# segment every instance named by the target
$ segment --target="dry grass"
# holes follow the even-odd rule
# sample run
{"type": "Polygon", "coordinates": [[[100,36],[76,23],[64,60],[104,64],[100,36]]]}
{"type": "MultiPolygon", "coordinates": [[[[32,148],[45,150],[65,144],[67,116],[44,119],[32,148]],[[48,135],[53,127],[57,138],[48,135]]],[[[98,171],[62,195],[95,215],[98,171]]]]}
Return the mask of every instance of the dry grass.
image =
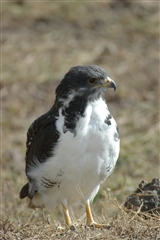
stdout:
{"type": "MultiPolygon", "coordinates": [[[[87,228],[84,224],[79,221],[76,225],[76,230],[74,231],[69,230],[66,226],[61,226],[58,222],[53,224],[49,223],[47,219],[43,219],[41,216],[35,223],[30,223],[31,219],[25,219],[27,220],[24,224],[20,223],[18,219],[13,220],[12,222],[9,218],[2,222],[1,229],[2,239],[54,239],[54,240],[59,239],[87,239],[85,240],[94,239],[100,239],[113,240],[126,239],[124,240],[133,239],[137,239],[141,240],[145,239],[147,240],[156,239],[158,240],[160,238],[159,225],[159,216],[155,215],[152,216],[145,214],[138,215],[138,213],[130,213],[132,212],[127,213],[120,208],[117,215],[110,220],[110,229],[95,229],[87,228]]],[[[113,204],[112,207],[116,207],[113,204]]]]}
{"type": "Polygon", "coordinates": [[[160,215],[153,214],[151,215],[147,213],[141,213],[139,208],[136,213],[131,210],[127,212],[124,208],[123,205],[119,205],[116,199],[111,198],[109,193],[104,193],[103,212],[99,220],[95,214],[95,219],[102,223],[104,222],[109,224],[110,228],[106,229],[95,229],[87,228],[84,223],[84,216],[74,222],[77,230],[73,231],[69,230],[66,226],[61,224],[55,217],[55,211],[49,214],[46,210],[42,211],[39,210],[31,213],[29,215],[25,214],[25,220],[22,212],[17,215],[16,212],[14,218],[6,218],[2,221],[1,226],[2,239],[87,239],[106,239],[110,240],[115,239],[117,240],[122,239],[137,239],[141,240],[146,239],[160,239],[160,234],[159,229],[160,215]],[[112,208],[112,218],[111,216],[108,222],[108,216],[106,216],[110,208],[112,208]]]}
{"type": "Polygon", "coordinates": [[[155,1],[145,2],[130,2],[120,1],[124,4],[116,2],[57,2],[53,1],[47,2],[26,2],[22,5],[5,1],[2,5],[2,74],[3,80],[1,84],[3,109],[2,122],[2,181],[1,229],[2,239],[111,239],[160,239],[158,231],[159,221],[159,216],[151,216],[145,217],[136,213],[126,213],[120,206],[131,192],[136,189],[139,182],[144,179],[148,181],[159,175],[159,121],[158,117],[159,111],[159,86],[158,82],[159,60],[159,3],[155,1]],[[105,68],[116,82],[118,86],[116,94],[109,90],[106,97],[109,107],[119,126],[121,138],[121,154],[115,171],[103,185],[100,192],[93,203],[94,215],[101,222],[109,221],[112,227],[107,229],[93,231],[84,227],[85,220],[76,222],[81,215],[79,210],[72,217],[78,225],[76,232],[56,228],[63,222],[60,208],[55,209],[51,216],[51,224],[48,223],[48,213],[37,210],[33,212],[26,208],[26,201],[21,201],[18,197],[19,190],[26,181],[24,170],[25,141],[27,128],[33,120],[51,107],[54,97],[54,90],[58,82],[70,67],[79,64],[96,64],[105,68]],[[109,197],[107,186],[111,189],[109,197]],[[107,192],[107,197],[102,192],[107,192]]]}

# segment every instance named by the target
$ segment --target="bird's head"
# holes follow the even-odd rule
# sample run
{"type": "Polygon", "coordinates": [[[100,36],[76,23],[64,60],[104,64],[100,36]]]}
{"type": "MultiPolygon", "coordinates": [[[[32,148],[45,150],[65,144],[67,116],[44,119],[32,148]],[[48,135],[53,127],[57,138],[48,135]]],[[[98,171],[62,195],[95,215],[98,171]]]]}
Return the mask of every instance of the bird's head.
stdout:
{"type": "Polygon", "coordinates": [[[101,97],[102,93],[108,88],[112,88],[116,91],[116,84],[107,74],[103,69],[95,65],[90,65],[92,66],[76,66],[71,68],[66,74],[59,85],[56,90],[56,94],[57,98],[66,99],[70,96],[75,97],[75,96],[79,96],[87,98],[87,99],[92,101],[101,97]]]}

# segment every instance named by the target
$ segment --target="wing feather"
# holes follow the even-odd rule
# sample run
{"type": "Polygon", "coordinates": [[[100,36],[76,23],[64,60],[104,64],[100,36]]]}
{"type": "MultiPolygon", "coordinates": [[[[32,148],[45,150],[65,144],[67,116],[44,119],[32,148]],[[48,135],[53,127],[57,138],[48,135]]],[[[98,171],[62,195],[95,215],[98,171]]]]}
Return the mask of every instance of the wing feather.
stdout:
{"type": "Polygon", "coordinates": [[[60,135],[55,126],[56,118],[55,114],[50,110],[50,111],[36,119],[31,125],[28,130],[27,134],[26,149],[26,173],[34,166],[40,163],[46,162],[47,158],[48,158],[54,154],[54,149],[58,141],[60,135]]]}

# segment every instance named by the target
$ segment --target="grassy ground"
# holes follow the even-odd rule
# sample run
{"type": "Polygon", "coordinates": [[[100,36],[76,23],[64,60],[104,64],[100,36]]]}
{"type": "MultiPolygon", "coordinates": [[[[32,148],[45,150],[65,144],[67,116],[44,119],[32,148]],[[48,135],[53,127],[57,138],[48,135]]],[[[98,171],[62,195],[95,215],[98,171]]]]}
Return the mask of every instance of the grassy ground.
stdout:
{"type": "Polygon", "coordinates": [[[2,239],[143,239],[160,239],[158,228],[158,216],[141,216],[137,213],[125,212],[123,208],[123,204],[127,196],[135,189],[141,180],[149,181],[153,178],[159,176],[159,121],[158,117],[159,111],[159,87],[158,83],[159,73],[159,1],[142,2],[125,1],[95,2],[26,2],[20,4],[5,1],[2,5],[2,73],[3,83],[1,81],[3,110],[2,115],[2,155],[1,176],[2,180],[1,231],[2,239]],[[76,211],[73,218],[77,226],[77,231],[63,230],[59,228],[63,222],[61,208],[54,209],[50,216],[48,212],[38,210],[34,211],[27,209],[27,201],[21,201],[18,196],[20,188],[26,181],[24,170],[24,164],[26,131],[33,120],[51,107],[54,99],[54,91],[59,81],[72,65],[96,64],[106,69],[117,84],[117,92],[109,91],[106,96],[109,107],[119,126],[121,139],[121,153],[115,171],[103,185],[93,204],[95,218],[100,222],[109,222],[112,228],[93,231],[84,227],[85,219],[81,210],[76,211]]]}

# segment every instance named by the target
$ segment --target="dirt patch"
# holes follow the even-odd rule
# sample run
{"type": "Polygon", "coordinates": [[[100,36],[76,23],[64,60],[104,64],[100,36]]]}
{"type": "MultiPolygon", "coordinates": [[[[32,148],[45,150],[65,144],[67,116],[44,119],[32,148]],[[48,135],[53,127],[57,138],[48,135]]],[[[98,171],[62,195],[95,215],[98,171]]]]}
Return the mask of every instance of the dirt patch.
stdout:
{"type": "Polygon", "coordinates": [[[149,183],[145,181],[142,181],[139,185],[136,191],[128,197],[125,203],[125,207],[129,208],[127,209],[131,209],[138,210],[140,207],[140,211],[144,212],[153,213],[160,213],[160,178],[155,178],[149,183]]]}

